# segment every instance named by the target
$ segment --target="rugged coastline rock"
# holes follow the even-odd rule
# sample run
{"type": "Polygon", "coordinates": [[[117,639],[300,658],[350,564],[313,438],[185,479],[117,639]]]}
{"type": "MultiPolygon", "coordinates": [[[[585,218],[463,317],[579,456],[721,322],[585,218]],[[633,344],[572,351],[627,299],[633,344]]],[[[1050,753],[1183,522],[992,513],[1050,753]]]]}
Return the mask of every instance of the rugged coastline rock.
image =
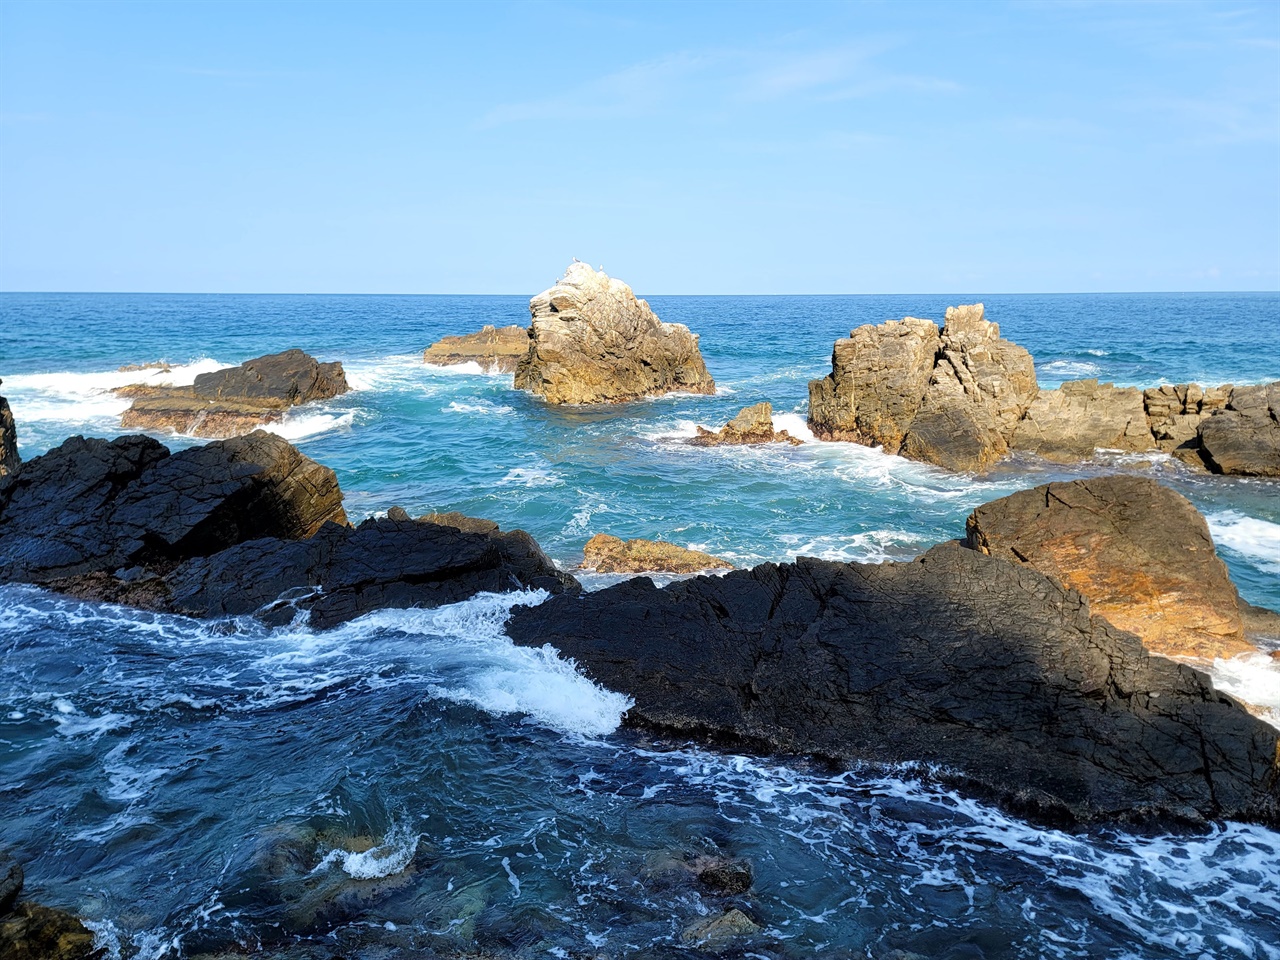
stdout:
{"type": "Polygon", "coordinates": [[[517,365],[529,350],[529,331],[525,328],[515,325],[497,328],[492,325],[484,325],[480,331],[463,335],[445,337],[429,346],[424,352],[424,363],[439,366],[451,366],[475,362],[487,373],[514,373],[517,365]]]}
{"type": "Polygon", "coordinates": [[[1099,449],[1132,452],[1155,451],[1157,445],[1149,425],[1142,392],[1134,388],[1119,388],[1110,383],[1100,383],[1095,379],[1066,382],[1058,389],[1041,391],[1011,435],[1011,447],[1056,462],[1070,462],[1089,458],[1099,449]]]}
{"type": "Polygon", "coordinates": [[[116,392],[135,401],[122,417],[121,426],[125,429],[167,431],[208,438],[223,438],[245,434],[263,425],[279,421],[290,407],[341,395],[349,390],[341,362],[321,363],[299,349],[259,357],[234,367],[198,375],[190,387],[161,387],[140,385],[120,388],[116,392]]]}
{"type": "Polygon", "coordinates": [[[1053,822],[1231,817],[1280,824],[1279,732],[1216,691],[1206,676],[1187,666],[1147,653],[1137,638],[1092,615],[1088,600],[1030,568],[950,544],[940,545],[912,563],[844,564],[811,559],[685,580],[658,589],[648,578],[634,578],[604,590],[515,609],[507,631],[520,645],[551,643],[600,683],[635,698],[627,721],[682,735],[695,735],[770,750],[818,755],[837,761],[920,762],[942,765],[947,775],[1025,815],[1053,822]]]}
{"type": "Polygon", "coordinates": [[[734,569],[731,563],[701,551],[691,550],[668,542],[637,539],[625,541],[606,534],[596,534],[585,545],[582,567],[600,573],[663,573],[686,574],[715,569],[734,569]]]}
{"type": "Polygon", "coordinates": [[[1232,389],[1226,408],[1200,421],[1197,432],[1201,457],[1213,473],[1262,477],[1280,477],[1280,380],[1265,385],[1237,386],[1232,389]]]}
{"type": "Polygon", "coordinates": [[[966,545],[985,554],[1028,565],[1089,599],[1093,612],[1120,629],[1136,634],[1150,652],[1181,658],[1229,657],[1257,649],[1246,640],[1238,594],[1223,561],[1217,556],[1207,523],[1188,499],[1146,477],[1120,475],[1041,485],[977,507],[966,521],[966,545]]]}
{"type": "Polygon", "coordinates": [[[675,391],[710,394],[716,389],[700,353],[697,338],[685,325],[661,322],[643,299],[637,299],[629,285],[575,260],[555,286],[532,298],[528,349],[516,368],[514,386],[545,397],[552,404],[617,403],[675,391]]]}
{"type": "Polygon", "coordinates": [[[0,482],[15,471],[21,463],[17,448],[16,429],[14,419],[8,403],[4,397],[0,395],[0,482]]]}
{"type": "Polygon", "coordinates": [[[1233,389],[1231,385],[1206,388],[1194,383],[1189,384],[1163,385],[1143,391],[1144,407],[1150,432],[1158,449],[1200,466],[1198,428],[1203,419],[1226,407],[1233,389]]]}
{"type": "Polygon", "coordinates": [[[743,409],[719,431],[714,431],[698,426],[696,436],[688,441],[691,446],[753,445],[780,442],[798,445],[804,442],[788,434],[787,430],[775,431],[772,416],[772,405],[767,400],[743,409]]]}

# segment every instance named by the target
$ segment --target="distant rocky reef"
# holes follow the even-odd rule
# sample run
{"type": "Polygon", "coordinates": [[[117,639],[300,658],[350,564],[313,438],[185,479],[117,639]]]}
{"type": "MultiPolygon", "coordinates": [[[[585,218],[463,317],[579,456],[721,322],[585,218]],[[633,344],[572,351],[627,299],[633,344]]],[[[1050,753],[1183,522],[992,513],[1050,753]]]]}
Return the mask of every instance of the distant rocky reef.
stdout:
{"type": "Polygon", "coordinates": [[[514,373],[518,363],[529,350],[529,331],[525,328],[515,325],[498,328],[492,325],[486,325],[478,332],[456,336],[447,336],[429,346],[424,352],[424,363],[437,366],[453,366],[468,363],[475,363],[487,373],[514,373]]]}
{"type": "Polygon", "coordinates": [[[133,405],[122,415],[121,428],[135,430],[163,431],[208,438],[224,438],[246,434],[262,426],[281,420],[289,407],[339,396],[349,390],[341,362],[322,363],[297,348],[250,360],[238,366],[198,375],[190,387],[135,385],[118,388],[116,394],[133,399],[133,405]]]}
{"type": "Polygon", "coordinates": [[[821,439],[852,441],[956,471],[983,472],[1012,452],[1026,452],[1060,463],[1089,458],[1095,451],[1164,452],[1216,473],[1266,477],[1280,476],[1280,382],[1257,386],[1202,387],[1193,383],[1142,390],[1089,380],[1072,381],[1055,390],[1039,390],[1030,353],[1000,336],[999,326],[985,319],[983,304],[948,308],[941,331],[932,321],[913,318],[860,327],[834,345],[831,375],[810,382],[809,425],[821,439]]]}
{"type": "Polygon", "coordinates": [[[539,395],[552,404],[618,403],[676,391],[704,394],[715,393],[715,385],[699,351],[698,337],[684,325],[659,321],[645,300],[637,299],[629,285],[575,260],[555,286],[530,299],[531,322],[527,352],[518,362],[513,385],[539,395]]]}

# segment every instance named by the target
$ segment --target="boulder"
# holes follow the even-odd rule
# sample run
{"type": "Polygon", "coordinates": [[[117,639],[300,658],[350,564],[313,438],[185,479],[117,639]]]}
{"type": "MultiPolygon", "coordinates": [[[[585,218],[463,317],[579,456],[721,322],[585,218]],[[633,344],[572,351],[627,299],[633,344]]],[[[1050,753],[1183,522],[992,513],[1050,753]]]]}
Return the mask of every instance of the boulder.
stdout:
{"type": "Polygon", "coordinates": [[[750,445],[783,442],[798,445],[804,442],[792,436],[785,430],[775,431],[772,418],[772,404],[766,401],[745,408],[716,433],[698,425],[696,436],[688,441],[693,446],[750,445]]]}
{"type": "Polygon", "coordinates": [[[527,329],[516,325],[497,328],[492,325],[484,325],[480,331],[458,336],[447,336],[429,346],[424,352],[424,363],[437,366],[452,366],[467,363],[477,363],[486,373],[514,373],[518,362],[529,350],[529,333],[527,329]]]}
{"type": "Polygon", "coordinates": [[[310,536],[328,522],[346,523],[336,476],[278,437],[261,431],[172,454],[153,438],[126,435],[113,441],[72,437],[53,450],[24,464],[0,496],[0,580],[40,583],[75,591],[75,584],[59,583],[67,578],[142,568],[161,574],[186,559],[210,554],[254,537],[300,538],[310,536]]]}
{"type": "Polygon", "coordinates": [[[750,937],[763,931],[763,927],[738,908],[730,908],[722,914],[696,921],[684,930],[682,937],[683,942],[715,950],[735,945],[741,940],[750,937]]]}
{"type": "Polygon", "coordinates": [[[1198,426],[1198,437],[1201,457],[1212,472],[1233,475],[1265,477],[1280,477],[1280,380],[1266,385],[1233,387],[1227,408],[1201,420],[1198,426]]]}
{"type": "Polygon", "coordinates": [[[966,545],[984,553],[1028,565],[1088,598],[1094,613],[1138,636],[1150,652],[1181,658],[1227,657],[1256,649],[1245,638],[1237,591],[1222,560],[1217,556],[1206,521],[1186,498],[1149,478],[1122,475],[1046,484],[977,507],[967,520],[966,545]]]}
{"type": "Polygon", "coordinates": [[[551,404],[619,403],[674,391],[710,394],[716,389],[700,354],[697,337],[681,324],[661,322],[643,299],[637,299],[628,285],[575,260],[557,285],[530,299],[532,319],[527,352],[517,365],[514,386],[541,395],[551,404]]]}
{"type": "Polygon", "coordinates": [[[518,645],[552,644],[596,681],[635,699],[626,721],[674,734],[843,762],[919,762],[939,765],[939,774],[1039,820],[1066,824],[1105,820],[1235,818],[1280,824],[1279,731],[1256,719],[1195,669],[1148,653],[1137,638],[1092,615],[1088,601],[1031,568],[944,543],[912,563],[844,564],[812,559],[678,581],[659,589],[647,578],[631,579],[599,591],[514,609],[507,631],[518,645]]]}
{"type": "Polygon", "coordinates": [[[1129,452],[1153,451],[1158,448],[1149,426],[1143,392],[1135,388],[1119,388],[1110,383],[1099,383],[1095,378],[1064,383],[1059,389],[1040,392],[1012,434],[1012,448],[1058,462],[1070,462],[1091,457],[1099,449],[1129,452]]]}
{"type": "Polygon", "coordinates": [[[0,395],[0,480],[16,471],[21,462],[17,447],[16,430],[13,415],[6,399],[0,395]]]}
{"type": "Polygon", "coordinates": [[[1202,465],[1199,454],[1198,428],[1201,421],[1218,410],[1225,408],[1232,390],[1231,385],[1203,388],[1198,384],[1165,385],[1145,390],[1143,396],[1148,425],[1157,448],[1196,465],[1202,465]]]}
{"type": "Polygon", "coordinates": [[[606,534],[596,534],[585,545],[582,567],[601,573],[640,573],[655,572],[685,574],[714,569],[733,569],[733,564],[703,552],[684,548],[667,542],[636,539],[625,541],[606,534]]]}
{"type": "Polygon", "coordinates": [[[97,960],[107,956],[107,949],[94,947],[94,934],[75,916],[67,912],[27,902],[19,904],[7,917],[0,917],[0,956],[7,960],[97,960]]]}
{"type": "Polygon", "coordinates": [[[349,391],[341,363],[320,363],[300,350],[294,348],[281,353],[260,357],[237,366],[199,375],[190,387],[129,386],[115,392],[135,400],[122,417],[121,428],[175,432],[192,436],[222,438],[240,435],[282,419],[288,407],[334,397],[349,391]]]}

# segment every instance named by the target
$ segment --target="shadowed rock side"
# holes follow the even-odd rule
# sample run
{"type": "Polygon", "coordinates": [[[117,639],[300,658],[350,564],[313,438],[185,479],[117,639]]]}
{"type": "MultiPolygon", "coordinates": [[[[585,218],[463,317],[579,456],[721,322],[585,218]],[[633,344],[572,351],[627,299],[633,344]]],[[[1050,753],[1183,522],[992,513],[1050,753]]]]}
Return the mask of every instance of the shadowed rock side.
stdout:
{"type": "Polygon", "coordinates": [[[349,390],[341,363],[320,363],[300,350],[291,349],[281,353],[260,357],[235,367],[198,375],[190,387],[160,387],[139,385],[120,388],[117,393],[135,400],[122,417],[123,429],[169,431],[193,436],[223,438],[245,434],[263,425],[279,421],[289,407],[342,395],[349,390]]]}
{"type": "Polygon", "coordinates": [[[3,478],[14,473],[21,462],[17,447],[16,430],[13,416],[7,401],[4,397],[0,395],[0,483],[3,483],[3,478]]]}
{"type": "Polygon", "coordinates": [[[1136,638],[1091,615],[1087,600],[1029,568],[944,543],[913,563],[842,564],[810,559],[676,582],[660,589],[643,577],[578,597],[555,597],[536,607],[516,609],[507,630],[519,645],[553,644],[597,681],[636,699],[627,720],[682,735],[697,735],[786,752],[815,754],[841,761],[921,761],[944,765],[953,776],[1025,815],[1052,821],[1227,817],[1278,823],[1277,730],[1251,716],[1194,669],[1147,653],[1136,638]]]}
{"type": "Polygon", "coordinates": [[[1201,455],[1208,468],[1216,473],[1264,477],[1280,477],[1280,380],[1269,384],[1233,388],[1226,409],[1201,420],[1197,429],[1201,455]]]}
{"type": "Polygon", "coordinates": [[[94,949],[93,935],[78,918],[67,912],[20,900],[24,882],[22,867],[11,857],[0,851],[0,956],[7,960],[96,960],[106,955],[106,949],[94,949]]]}
{"type": "Polygon", "coordinates": [[[716,390],[700,353],[697,338],[685,325],[661,322],[644,300],[637,299],[628,285],[575,260],[557,285],[530,299],[531,321],[527,354],[518,363],[513,385],[543,396],[550,404],[622,402],[675,391],[709,394],[716,390]]]}
{"type": "Polygon", "coordinates": [[[703,552],[684,548],[667,542],[636,539],[625,541],[606,534],[596,534],[585,544],[582,568],[602,573],[642,573],[655,572],[685,574],[714,569],[734,569],[731,563],[703,552]]]}
{"type": "Polygon", "coordinates": [[[492,325],[485,325],[480,331],[464,335],[444,337],[424,350],[424,362],[435,366],[451,366],[474,362],[488,373],[514,373],[518,362],[529,350],[529,333],[527,329],[516,325],[496,328],[492,325]]]}
{"type": "Polygon", "coordinates": [[[1222,560],[1217,556],[1206,521],[1186,498],[1146,477],[1108,476],[1038,486],[980,506],[966,520],[966,545],[981,552],[1028,565],[1088,598],[1094,613],[1137,635],[1151,652],[1174,657],[1207,658],[1231,656],[1256,649],[1245,638],[1237,591],[1222,560]]]}
{"type": "Polygon", "coordinates": [[[752,445],[781,442],[798,445],[804,442],[788,434],[787,430],[775,431],[772,416],[772,404],[766,401],[742,409],[733,419],[717,432],[698,426],[696,436],[688,441],[689,445],[698,446],[752,445]]]}

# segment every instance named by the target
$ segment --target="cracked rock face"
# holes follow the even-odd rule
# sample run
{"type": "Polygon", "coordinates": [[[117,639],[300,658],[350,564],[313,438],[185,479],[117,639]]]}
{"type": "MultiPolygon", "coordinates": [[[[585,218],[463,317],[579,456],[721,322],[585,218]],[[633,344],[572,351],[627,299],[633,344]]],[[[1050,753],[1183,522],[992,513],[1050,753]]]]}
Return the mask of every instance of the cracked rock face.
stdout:
{"type": "Polygon", "coordinates": [[[1229,657],[1256,649],[1245,639],[1237,591],[1222,560],[1217,555],[1206,521],[1186,498],[1146,477],[1108,476],[1091,479],[1041,485],[978,507],[967,520],[967,546],[990,555],[1027,564],[1088,598],[1093,611],[1119,628],[1136,634],[1150,651],[1172,657],[1191,658],[1229,657]]]}
{"type": "Polygon", "coordinates": [[[1233,387],[1226,409],[1202,419],[1198,424],[1197,431],[1201,457],[1212,472],[1226,474],[1265,477],[1280,477],[1280,380],[1264,385],[1233,387]]]}
{"type": "Polygon", "coordinates": [[[919,761],[942,764],[952,776],[1022,814],[1049,821],[1230,817],[1278,823],[1277,731],[1214,690],[1207,677],[1187,666],[1149,655],[1137,638],[1092,615],[1087,600],[1028,567],[944,543],[913,563],[843,564],[809,559],[673,583],[660,589],[644,577],[576,597],[555,597],[536,607],[516,609],[507,631],[521,645],[553,644],[598,682],[635,698],[628,722],[782,752],[815,754],[841,761],[919,761]]]}
{"type": "Polygon", "coordinates": [[[685,325],[661,322],[644,300],[637,299],[629,285],[575,261],[555,286],[532,298],[528,351],[516,367],[514,386],[540,395],[553,404],[619,403],[675,391],[708,394],[715,393],[715,385],[700,354],[697,338],[685,325]]]}
{"type": "Polygon", "coordinates": [[[1069,462],[1089,458],[1099,449],[1139,452],[1156,450],[1157,446],[1150,427],[1143,392],[1131,387],[1119,388],[1110,383],[1100,383],[1095,379],[1066,382],[1056,390],[1041,391],[1011,435],[1011,447],[1057,462],[1069,462]]]}

